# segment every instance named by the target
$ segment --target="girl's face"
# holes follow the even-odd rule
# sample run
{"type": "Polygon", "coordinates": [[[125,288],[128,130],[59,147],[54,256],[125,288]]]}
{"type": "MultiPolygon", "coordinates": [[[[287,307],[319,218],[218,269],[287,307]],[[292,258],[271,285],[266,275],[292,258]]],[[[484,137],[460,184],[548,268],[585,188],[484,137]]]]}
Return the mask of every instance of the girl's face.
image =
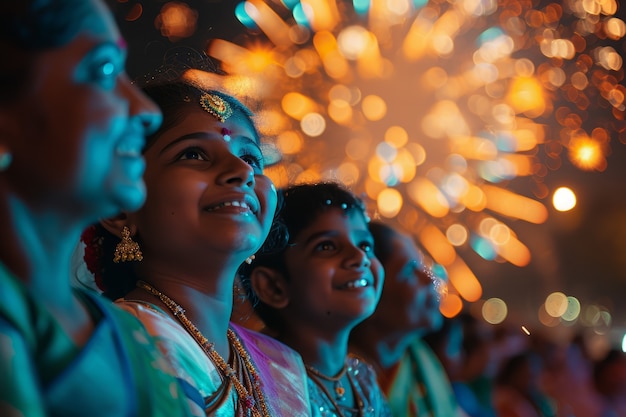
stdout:
{"type": "Polygon", "coordinates": [[[423,330],[431,331],[440,328],[443,322],[443,317],[439,311],[439,305],[438,296],[432,278],[424,263],[424,258],[410,237],[403,235],[395,234],[391,241],[391,254],[384,264],[386,279],[384,293],[376,315],[390,325],[390,329],[402,329],[406,331],[423,330]]]}
{"type": "Polygon", "coordinates": [[[124,70],[126,55],[124,43],[110,13],[100,0],[86,0],[89,11],[87,17],[82,21],[80,33],[67,45],[38,53],[33,64],[34,71],[26,90],[9,109],[3,108],[0,122],[5,138],[9,137],[9,148],[13,154],[13,163],[7,172],[21,197],[37,210],[61,210],[76,218],[93,221],[100,217],[113,215],[122,210],[136,210],[145,200],[145,190],[142,177],[145,165],[141,153],[146,135],[157,129],[162,116],[156,106],[131,84],[124,70]],[[5,112],[12,112],[9,118],[5,112]]]}
{"type": "Polygon", "coordinates": [[[178,124],[162,132],[145,152],[147,168],[144,176],[148,192],[146,203],[139,211],[130,215],[128,223],[135,225],[142,242],[144,257],[182,270],[186,266],[205,266],[212,253],[220,252],[225,256],[234,257],[233,262],[239,264],[258,249],[268,235],[276,207],[276,192],[269,178],[263,175],[263,157],[249,121],[236,113],[223,123],[201,108],[199,102],[197,107],[189,107],[178,124]],[[224,140],[224,129],[228,129],[230,140],[224,140]]]}
{"type": "Polygon", "coordinates": [[[328,323],[326,328],[354,326],[372,314],[375,309],[381,294],[383,279],[382,268],[373,251],[373,238],[369,231],[363,214],[356,210],[350,210],[346,213],[338,208],[332,208],[320,213],[312,224],[300,232],[295,238],[294,245],[288,248],[285,254],[287,272],[289,277],[286,281],[289,303],[285,313],[291,316],[297,316],[315,327],[323,322],[328,323]]]}

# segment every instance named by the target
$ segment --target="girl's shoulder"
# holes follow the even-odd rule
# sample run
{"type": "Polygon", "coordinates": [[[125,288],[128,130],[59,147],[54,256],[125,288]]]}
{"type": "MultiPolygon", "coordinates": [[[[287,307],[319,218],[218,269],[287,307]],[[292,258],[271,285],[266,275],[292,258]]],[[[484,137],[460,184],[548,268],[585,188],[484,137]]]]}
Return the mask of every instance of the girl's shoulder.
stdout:
{"type": "Polygon", "coordinates": [[[269,336],[232,323],[231,327],[254,366],[263,386],[263,390],[266,400],[276,416],[310,416],[310,406],[306,373],[302,359],[297,352],[279,341],[269,336]]]}

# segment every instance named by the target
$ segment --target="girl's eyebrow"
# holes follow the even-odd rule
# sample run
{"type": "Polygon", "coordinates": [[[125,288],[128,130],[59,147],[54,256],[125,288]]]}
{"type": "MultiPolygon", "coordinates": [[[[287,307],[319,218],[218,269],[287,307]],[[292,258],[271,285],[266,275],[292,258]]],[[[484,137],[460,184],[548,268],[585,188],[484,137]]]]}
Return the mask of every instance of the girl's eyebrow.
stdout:
{"type": "MultiPolygon", "coordinates": [[[[175,139],[160,150],[159,155],[163,154],[167,150],[173,146],[178,143],[186,140],[197,139],[216,139],[221,137],[218,133],[214,132],[198,131],[200,132],[194,132],[180,136],[175,139]]],[[[239,139],[246,143],[248,143],[260,149],[258,143],[254,140],[246,136],[235,136],[239,139]]]]}
{"type": "Polygon", "coordinates": [[[163,154],[167,150],[178,143],[186,140],[195,139],[209,139],[218,135],[216,134],[213,135],[203,131],[194,132],[180,136],[175,139],[169,143],[160,150],[159,155],[163,154]]]}
{"type": "Polygon", "coordinates": [[[337,231],[333,230],[323,230],[318,232],[314,233],[308,237],[304,243],[306,245],[315,240],[321,237],[332,237],[338,235],[337,231]]]}

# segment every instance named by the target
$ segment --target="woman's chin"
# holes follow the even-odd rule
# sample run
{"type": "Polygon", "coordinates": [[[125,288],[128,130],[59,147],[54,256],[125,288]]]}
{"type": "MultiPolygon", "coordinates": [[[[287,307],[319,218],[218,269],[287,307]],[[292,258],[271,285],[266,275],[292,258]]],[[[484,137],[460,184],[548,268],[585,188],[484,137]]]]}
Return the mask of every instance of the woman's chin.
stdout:
{"type": "Polygon", "coordinates": [[[144,181],[139,181],[133,184],[119,184],[114,191],[117,206],[119,207],[119,211],[133,212],[141,208],[145,201],[147,196],[144,181]]]}

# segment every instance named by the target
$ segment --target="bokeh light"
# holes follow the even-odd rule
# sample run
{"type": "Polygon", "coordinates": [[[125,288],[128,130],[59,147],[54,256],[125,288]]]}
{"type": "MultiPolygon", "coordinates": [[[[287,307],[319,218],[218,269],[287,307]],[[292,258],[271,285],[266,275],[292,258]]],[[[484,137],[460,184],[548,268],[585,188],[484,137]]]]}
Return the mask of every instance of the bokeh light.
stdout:
{"type": "Polygon", "coordinates": [[[502,299],[496,298],[490,298],[484,302],[482,309],[482,314],[485,321],[491,324],[499,324],[503,322],[506,318],[508,313],[508,308],[506,304],[502,299]]]}
{"type": "Polygon", "coordinates": [[[547,296],[545,303],[545,309],[547,313],[551,316],[555,318],[559,318],[566,312],[568,305],[568,299],[566,295],[561,292],[554,292],[547,296]]]}
{"type": "Polygon", "coordinates": [[[568,211],[572,209],[576,206],[577,200],[575,193],[571,189],[567,187],[559,187],[554,192],[552,201],[555,209],[563,212],[568,211]]]}

